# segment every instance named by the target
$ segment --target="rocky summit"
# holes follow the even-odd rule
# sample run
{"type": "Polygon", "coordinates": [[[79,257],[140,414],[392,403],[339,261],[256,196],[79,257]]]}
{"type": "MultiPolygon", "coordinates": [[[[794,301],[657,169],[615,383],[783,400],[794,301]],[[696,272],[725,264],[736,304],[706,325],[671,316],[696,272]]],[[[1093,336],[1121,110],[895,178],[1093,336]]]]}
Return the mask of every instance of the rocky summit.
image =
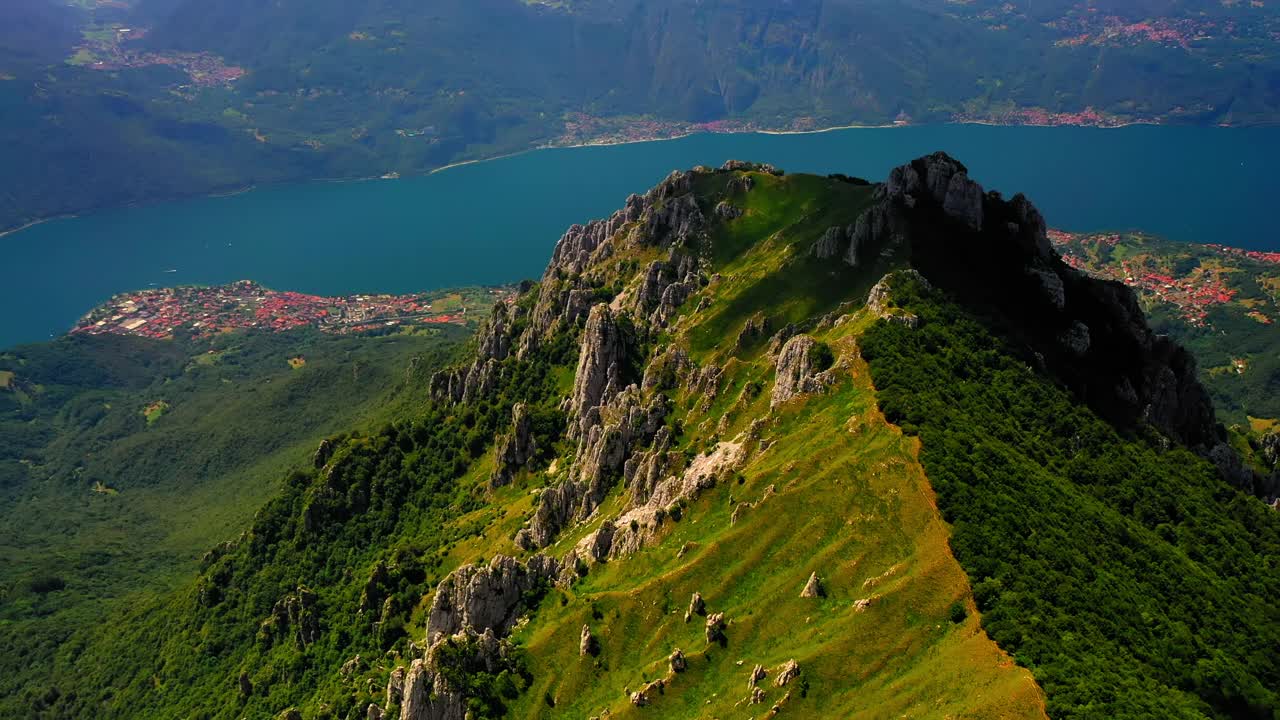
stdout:
{"type": "Polygon", "coordinates": [[[1276,712],[1280,519],[1255,493],[1263,470],[1238,456],[1186,351],[1150,328],[1131,290],[1069,268],[1047,240],[1046,221],[1026,197],[985,190],[960,161],[939,152],[896,167],[883,182],[794,174],[745,161],[675,172],[607,218],[567,229],[541,279],[495,307],[464,355],[416,388],[427,409],[376,432],[328,439],[243,535],[206,559],[194,593],[166,599],[150,619],[135,618],[162,664],[112,642],[88,643],[82,663],[122,654],[127,680],[91,705],[106,715],[454,720],[506,717],[1002,717],[1269,717],[1276,712]]]}

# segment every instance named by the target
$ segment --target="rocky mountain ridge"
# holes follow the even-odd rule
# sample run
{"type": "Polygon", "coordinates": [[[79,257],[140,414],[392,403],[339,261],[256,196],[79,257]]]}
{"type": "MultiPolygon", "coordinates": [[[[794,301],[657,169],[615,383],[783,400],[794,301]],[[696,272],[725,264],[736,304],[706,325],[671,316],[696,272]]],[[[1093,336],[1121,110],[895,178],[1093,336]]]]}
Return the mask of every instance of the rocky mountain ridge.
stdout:
{"type": "MultiPolygon", "coordinates": [[[[725,196],[714,203],[716,219],[740,218],[734,199],[751,191],[753,173],[781,174],[771,167],[732,162],[717,171],[704,168],[674,173],[645,195],[634,195],[610,218],[571,228],[560,240],[540,284],[511,305],[499,306],[479,336],[473,363],[433,377],[432,392],[440,401],[465,403],[483,395],[502,372],[502,362],[523,357],[560,334],[576,335],[578,348],[573,384],[560,406],[566,416],[566,440],[577,446],[562,480],[537,490],[531,515],[514,537],[517,548],[545,553],[578,523],[597,525],[555,556],[535,555],[525,564],[501,555],[486,566],[464,566],[446,578],[436,590],[427,631],[428,651],[409,668],[401,719],[462,718],[466,699],[450,688],[435,660],[437,647],[462,643],[483,663],[492,667],[509,648],[504,639],[535,588],[571,585],[594,565],[627,557],[664,535],[664,522],[709,488],[729,481],[738,466],[769,449],[766,418],[694,456],[672,450],[673,390],[682,387],[706,404],[715,403],[721,366],[695,364],[681,348],[660,342],[691,310],[683,304],[705,287],[711,294],[721,279],[712,266],[714,231],[694,187],[699,179],[729,173],[725,196]],[[619,483],[626,488],[622,501],[603,508],[619,483]]],[[[1130,291],[1120,285],[1092,280],[1065,266],[1049,244],[1043,218],[1023,195],[1006,201],[970,179],[964,166],[940,152],[894,169],[887,181],[875,187],[873,204],[850,226],[829,228],[811,249],[819,260],[887,271],[864,302],[874,315],[912,326],[918,321],[895,310],[892,290],[899,277],[913,277],[975,303],[1026,345],[1040,369],[1054,374],[1091,404],[1122,422],[1139,422],[1204,453],[1222,445],[1207,396],[1195,378],[1194,363],[1184,351],[1149,331],[1130,291]],[[1107,366],[1118,347],[1124,350],[1122,366],[1102,375],[1067,370],[1107,366]],[[1015,325],[1031,311],[1040,319],[1032,326],[1015,325]],[[905,261],[911,268],[905,275],[892,269],[905,261]],[[992,292],[994,273],[1004,273],[992,292]]],[[[791,324],[774,334],[769,354],[777,372],[769,403],[772,409],[824,390],[833,381],[831,350],[791,324]]],[[[510,430],[499,438],[494,487],[512,482],[531,457],[526,407],[514,406],[510,430]]],[[[725,620],[719,613],[707,617],[707,642],[720,638],[725,620]]],[[[660,684],[631,693],[629,702],[640,708],[660,684]]],[[[817,597],[821,592],[816,572],[805,585],[802,597],[817,597]]],[[[738,345],[768,329],[767,320],[756,331],[748,321],[738,345]]],[[[850,318],[837,311],[818,323],[829,327],[850,318]]],[[[591,627],[582,628],[582,648],[594,647],[591,627]]],[[[704,612],[697,594],[686,617],[704,612]]],[[[738,503],[731,522],[755,504],[738,503]]],[[[780,677],[799,673],[793,664],[780,677]]]]}

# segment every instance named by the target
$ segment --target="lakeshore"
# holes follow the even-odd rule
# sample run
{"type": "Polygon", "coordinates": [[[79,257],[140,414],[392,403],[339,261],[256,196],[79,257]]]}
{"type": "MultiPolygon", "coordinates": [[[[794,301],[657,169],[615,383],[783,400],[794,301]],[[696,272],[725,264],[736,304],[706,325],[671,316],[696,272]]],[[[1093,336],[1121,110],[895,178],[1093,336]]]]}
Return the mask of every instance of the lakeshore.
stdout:
{"type": "MultiPolygon", "coordinates": [[[[390,171],[382,174],[345,177],[324,177],[262,185],[252,184],[228,190],[173,198],[162,198],[147,202],[132,203],[119,207],[128,208],[145,207],[154,204],[193,199],[229,197],[249,192],[259,188],[310,183],[348,183],[378,180],[399,180],[434,175],[458,168],[513,158],[544,150],[613,147],[677,141],[701,135],[735,136],[798,136],[819,135],[843,131],[950,126],[974,126],[1016,128],[1044,128],[1083,127],[1101,129],[1120,129],[1138,126],[1164,125],[1159,119],[1150,118],[1103,124],[1080,124],[1045,122],[1021,122],[1015,123],[978,119],[962,119],[933,125],[896,122],[877,124],[850,124],[807,129],[777,129],[761,127],[720,130],[699,128],[662,135],[629,139],[617,139],[608,135],[587,141],[562,143],[555,139],[512,152],[459,161],[417,172],[390,171]]],[[[0,230],[0,239],[47,222],[81,217],[120,208],[100,208],[82,213],[66,214],[37,219],[18,226],[0,230]]],[[[1236,126],[1217,125],[1222,130],[1236,126]]]]}
{"type": "Polygon", "coordinates": [[[156,203],[40,222],[5,238],[11,275],[0,289],[0,300],[10,310],[0,328],[0,348],[64,334],[86,310],[123,291],[193,284],[220,285],[248,277],[267,286],[327,297],[369,293],[405,294],[466,285],[499,285],[537,276],[566,227],[614,212],[631,192],[643,192],[675,169],[719,165],[729,158],[768,162],[789,172],[840,173],[881,181],[896,164],[942,148],[969,165],[971,175],[989,189],[1026,193],[1055,227],[1081,232],[1139,230],[1177,240],[1232,245],[1262,251],[1280,248],[1271,217],[1267,167],[1280,160],[1280,128],[1209,128],[1150,124],[1123,128],[1023,127],[964,125],[865,127],[772,133],[700,133],[676,139],[529,150],[499,158],[468,161],[393,182],[333,181],[264,185],[233,194],[156,203]],[[1162,150],[1172,145],[1185,150],[1175,159],[1162,150]]]}

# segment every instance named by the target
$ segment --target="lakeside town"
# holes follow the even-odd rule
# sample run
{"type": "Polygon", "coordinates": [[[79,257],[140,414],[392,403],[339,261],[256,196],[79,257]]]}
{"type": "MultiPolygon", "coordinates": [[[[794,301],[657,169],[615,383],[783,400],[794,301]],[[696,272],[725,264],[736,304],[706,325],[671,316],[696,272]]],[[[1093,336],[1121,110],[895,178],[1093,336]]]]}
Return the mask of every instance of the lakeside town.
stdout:
{"type": "Polygon", "coordinates": [[[93,28],[82,31],[84,42],[74,48],[74,54],[68,59],[67,63],[99,71],[109,71],[157,66],[170,66],[186,74],[191,85],[201,88],[227,86],[247,74],[244,68],[228,65],[218,56],[205,52],[141,52],[128,47],[127,43],[138,41],[146,36],[148,29],[128,27],[115,23],[93,28]]]}
{"type": "Polygon", "coordinates": [[[399,295],[369,294],[329,297],[269,289],[255,282],[246,280],[224,285],[203,287],[195,286],[152,289],[118,294],[83,317],[70,332],[74,334],[112,334],[167,339],[180,332],[199,338],[237,330],[261,330],[280,332],[301,328],[315,328],[328,333],[345,334],[403,327],[474,324],[493,303],[510,301],[514,296],[512,288],[470,288],[399,295]]]}
{"type": "MultiPolygon", "coordinates": [[[[570,147],[588,145],[609,145],[672,139],[698,134],[772,133],[777,134],[808,133],[834,129],[813,117],[805,116],[795,118],[780,125],[770,125],[748,120],[724,119],[698,123],[662,120],[650,117],[621,116],[617,117],[602,117],[579,112],[565,114],[563,133],[547,143],[545,147],[570,147]]],[[[901,114],[891,126],[910,125],[910,118],[901,114]]]]}
{"type": "Polygon", "coordinates": [[[1255,251],[1215,244],[1176,243],[1136,233],[1077,233],[1049,230],[1049,239],[1069,266],[1098,277],[1121,282],[1134,288],[1145,302],[1166,304],[1173,307],[1180,318],[1194,327],[1209,326],[1209,312],[1217,306],[1236,306],[1244,316],[1263,325],[1274,324],[1280,304],[1280,252],[1255,251]]]}

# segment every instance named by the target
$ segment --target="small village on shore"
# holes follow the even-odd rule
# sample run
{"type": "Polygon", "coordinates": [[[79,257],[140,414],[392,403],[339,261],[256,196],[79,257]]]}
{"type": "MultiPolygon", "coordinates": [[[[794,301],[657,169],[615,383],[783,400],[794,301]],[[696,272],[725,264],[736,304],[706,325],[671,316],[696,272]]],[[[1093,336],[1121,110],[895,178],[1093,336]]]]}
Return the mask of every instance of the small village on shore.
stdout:
{"type": "Polygon", "coordinates": [[[1210,324],[1210,310],[1220,306],[1236,306],[1243,315],[1262,325],[1275,323],[1280,302],[1280,252],[1256,251],[1216,244],[1177,243],[1138,233],[1077,233],[1049,230],[1049,239],[1069,266],[1098,277],[1121,282],[1133,288],[1145,302],[1169,305],[1189,325],[1200,327],[1210,324]]]}
{"type": "Polygon", "coordinates": [[[386,294],[362,294],[328,297],[288,291],[271,290],[255,282],[246,280],[225,285],[172,287],[120,293],[83,316],[70,333],[94,335],[111,334],[167,339],[180,332],[198,339],[236,330],[263,330],[277,332],[311,327],[332,334],[346,334],[401,327],[468,324],[476,322],[493,303],[509,300],[513,293],[511,288],[469,288],[398,295],[386,294]]]}

